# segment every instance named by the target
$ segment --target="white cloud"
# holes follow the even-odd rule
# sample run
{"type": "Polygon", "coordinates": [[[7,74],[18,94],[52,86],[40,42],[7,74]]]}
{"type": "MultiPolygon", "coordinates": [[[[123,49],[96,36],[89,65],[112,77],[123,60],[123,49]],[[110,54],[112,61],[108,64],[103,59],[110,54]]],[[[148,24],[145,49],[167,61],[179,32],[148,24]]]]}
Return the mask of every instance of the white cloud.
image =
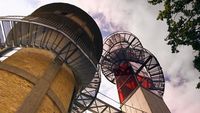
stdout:
{"type": "MultiPolygon", "coordinates": [[[[198,101],[200,98],[200,91],[195,88],[196,84],[198,81],[198,77],[199,73],[195,70],[193,66],[192,61],[194,59],[193,55],[195,54],[190,47],[180,47],[181,52],[177,54],[172,54],[171,51],[170,46],[167,46],[164,39],[167,35],[167,27],[165,22],[156,21],[158,10],[162,6],[157,6],[155,7],[150,5],[145,1],[135,1],[125,0],[127,1],[111,0],[110,1],[102,0],[101,2],[95,3],[88,0],[84,0],[82,5],[80,5],[84,10],[89,11],[91,14],[96,13],[101,13],[105,16],[107,23],[111,22],[118,26],[120,26],[125,29],[135,34],[139,38],[142,43],[144,47],[151,51],[157,58],[163,68],[163,70],[170,80],[169,82],[166,82],[166,86],[165,90],[164,99],[166,103],[170,109],[173,113],[186,113],[190,112],[195,113],[199,113],[198,109],[200,108],[200,102],[198,101]],[[90,4],[88,8],[88,4],[90,4]]],[[[104,24],[103,22],[99,24],[104,24]]]]}
{"type": "Polygon", "coordinates": [[[13,15],[17,15],[24,16],[30,14],[35,8],[37,4],[37,2],[24,0],[4,0],[6,1],[1,1],[0,6],[0,15],[2,16],[13,15]]]}

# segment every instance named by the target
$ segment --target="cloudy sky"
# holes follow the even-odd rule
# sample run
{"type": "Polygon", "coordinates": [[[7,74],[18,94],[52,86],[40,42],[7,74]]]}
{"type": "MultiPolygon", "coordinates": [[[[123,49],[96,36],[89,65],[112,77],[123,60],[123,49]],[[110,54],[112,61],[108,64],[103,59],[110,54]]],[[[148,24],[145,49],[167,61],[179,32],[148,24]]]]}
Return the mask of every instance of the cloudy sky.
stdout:
{"type": "MultiPolygon", "coordinates": [[[[200,103],[200,91],[195,88],[198,81],[198,77],[200,74],[197,70],[194,69],[192,62],[194,58],[193,55],[196,53],[189,47],[180,47],[181,52],[177,54],[171,54],[171,50],[164,40],[167,35],[167,27],[165,22],[157,21],[156,19],[158,10],[162,8],[161,6],[152,6],[148,4],[146,0],[96,0],[5,0],[0,3],[0,16],[13,15],[21,15],[25,16],[29,14],[42,5],[54,2],[64,2],[73,4],[81,8],[85,11],[89,13],[95,20],[99,26],[101,30],[104,37],[108,35],[109,33],[122,30],[129,31],[136,35],[140,40],[144,47],[150,51],[156,56],[162,67],[166,78],[166,83],[165,92],[163,97],[167,105],[172,113],[199,113],[200,103]]],[[[117,95],[113,95],[113,89],[116,87],[112,85],[106,85],[110,83],[104,80],[103,79],[102,87],[100,91],[106,94],[116,100],[117,100],[117,95]]]]}

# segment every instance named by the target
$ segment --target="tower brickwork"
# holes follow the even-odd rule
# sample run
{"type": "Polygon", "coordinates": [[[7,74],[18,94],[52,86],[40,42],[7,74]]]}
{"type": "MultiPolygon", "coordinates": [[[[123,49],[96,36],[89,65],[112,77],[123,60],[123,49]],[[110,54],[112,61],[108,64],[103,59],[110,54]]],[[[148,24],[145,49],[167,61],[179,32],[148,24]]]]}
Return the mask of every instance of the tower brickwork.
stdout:
{"type": "Polygon", "coordinates": [[[82,10],[72,5],[63,3],[53,3],[41,7],[35,11],[30,15],[26,17],[1,17],[0,20],[0,45],[1,49],[0,54],[2,57],[14,51],[16,52],[0,63],[0,113],[56,113],[79,112],[84,111],[92,102],[98,91],[100,81],[100,77],[97,72],[97,64],[101,56],[102,46],[102,39],[100,31],[93,19],[86,13],[82,10]],[[20,48],[18,51],[14,49],[18,47],[20,48]],[[80,98],[87,98],[84,100],[80,100],[80,98]],[[89,94],[85,92],[91,92],[89,94]]]}

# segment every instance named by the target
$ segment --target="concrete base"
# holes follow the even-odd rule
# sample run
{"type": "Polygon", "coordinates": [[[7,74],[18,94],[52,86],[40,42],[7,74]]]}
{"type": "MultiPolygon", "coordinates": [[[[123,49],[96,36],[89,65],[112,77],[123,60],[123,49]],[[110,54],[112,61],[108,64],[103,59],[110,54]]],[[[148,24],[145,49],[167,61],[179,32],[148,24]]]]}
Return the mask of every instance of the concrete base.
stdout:
{"type": "Polygon", "coordinates": [[[147,90],[141,87],[139,87],[130,98],[126,102],[121,108],[122,110],[123,111],[127,113],[170,113],[169,109],[168,108],[162,98],[147,90]]]}

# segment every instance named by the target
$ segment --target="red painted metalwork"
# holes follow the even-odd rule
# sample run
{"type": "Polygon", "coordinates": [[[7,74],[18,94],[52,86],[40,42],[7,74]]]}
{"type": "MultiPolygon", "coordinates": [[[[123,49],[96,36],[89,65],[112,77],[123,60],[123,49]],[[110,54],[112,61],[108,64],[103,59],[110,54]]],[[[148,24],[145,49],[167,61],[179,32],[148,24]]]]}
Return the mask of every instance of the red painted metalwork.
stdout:
{"type": "Polygon", "coordinates": [[[128,96],[137,86],[137,84],[134,78],[134,76],[132,76],[133,70],[131,66],[128,62],[124,62],[120,64],[119,67],[115,68],[114,71],[116,79],[117,87],[120,100],[121,104],[128,96]]]}
{"type": "Polygon", "coordinates": [[[137,75],[137,81],[135,80],[136,78],[134,74],[133,68],[132,67],[130,63],[128,62],[122,62],[124,63],[120,63],[114,70],[114,72],[116,79],[118,93],[119,95],[120,103],[124,103],[124,99],[125,101],[126,99],[131,93],[132,92],[137,88],[138,84],[138,83],[145,88],[149,88],[153,86],[153,84],[151,80],[150,79],[150,78],[142,76],[143,75],[137,75]]]}
{"type": "Polygon", "coordinates": [[[104,42],[103,48],[103,52],[102,57],[100,63],[102,72],[109,81],[117,85],[117,88],[121,104],[124,104],[134,92],[137,88],[138,87],[142,87],[161,97],[162,97],[165,88],[164,77],[161,66],[160,65],[155,56],[150,52],[144,48],[137,37],[131,33],[127,32],[116,32],[107,37],[104,42]]]}
{"type": "Polygon", "coordinates": [[[149,89],[149,88],[153,87],[153,83],[151,79],[150,78],[139,75],[137,77],[138,82],[139,80],[140,85],[144,87],[145,88],[149,89]]]}

